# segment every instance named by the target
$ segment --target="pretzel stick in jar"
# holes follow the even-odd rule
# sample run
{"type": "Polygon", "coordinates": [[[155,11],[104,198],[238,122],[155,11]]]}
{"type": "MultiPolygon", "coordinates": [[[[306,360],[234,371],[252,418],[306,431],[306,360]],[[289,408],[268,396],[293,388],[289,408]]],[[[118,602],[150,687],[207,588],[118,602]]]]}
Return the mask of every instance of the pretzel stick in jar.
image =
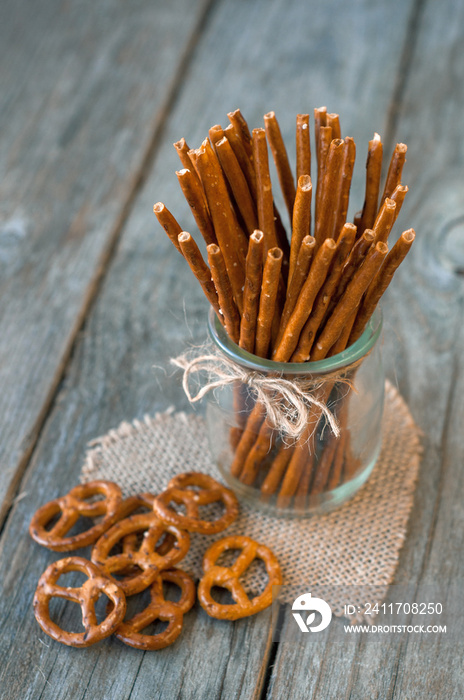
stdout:
{"type": "Polygon", "coordinates": [[[319,138],[318,161],[316,193],[315,214],[315,222],[319,220],[322,204],[322,199],[324,194],[325,182],[325,178],[327,157],[332,139],[332,131],[331,127],[325,126],[321,126],[319,130],[319,138]]]}
{"type": "Polygon", "coordinates": [[[396,207],[394,221],[395,222],[400,212],[406,195],[408,191],[408,187],[400,184],[401,185],[397,185],[390,198],[392,200],[396,203],[396,207]]]}
{"type": "Polygon", "coordinates": [[[356,155],[356,149],[354,141],[352,137],[345,137],[344,141],[345,143],[341,179],[338,196],[339,204],[338,214],[335,218],[334,238],[337,240],[346,221],[349,202],[349,196],[356,155]]]}
{"type": "Polygon", "coordinates": [[[263,264],[264,236],[261,231],[257,230],[251,234],[249,241],[249,247],[246,262],[246,277],[243,301],[244,306],[241,320],[239,346],[251,353],[254,352],[260,293],[262,284],[263,270],[263,264]]]}
{"type": "Polygon", "coordinates": [[[253,144],[254,158],[257,180],[257,193],[258,215],[259,227],[263,232],[265,239],[265,254],[269,249],[277,246],[277,241],[275,229],[274,211],[271,180],[270,178],[267,147],[265,130],[261,128],[253,129],[253,144]]]}
{"type": "Polygon", "coordinates": [[[292,229],[292,234],[290,246],[289,279],[291,282],[302,240],[310,234],[311,224],[311,210],[312,188],[311,179],[309,175],[302,175],[299,179],[293,210],[292,229]]]}
{"type": "Polygon", "coordinates": [[[257,229],[258,223],[255,206],[245,177],[235,154],[227,138],[224,137],[215,143],[216,152],[220,163],[232,191],[238,209],[242,217],[249,234],[257,229]]]}
{"type": "Polygon", "coordinates": [[[195,165],[190,156],[190,152],[191,150],[183,137],[178,141],[173,144],[177,152],[181,162],[184,169],[190,170],[193,174],[194,178],[195,176],[199,185],[200,184],[200,180],[196,170],[195,165]]]}
{"type": "Polygon", "coordinates": [[[313,236],[307,235],[303,240],[300,247],[299,252],[294,271],[288,286],[285,303],[280,320],[279,332],[275,343],[278,344],[290,317],[294,309],[300,293],[308,274],[312,260],[315,248],[315,240],[313,236]]]}
{"type": "Polygon", "coordinates": [[[318,179],[319,177],[319,164],[321,155],[320,151],[321,147],[320,138],[320,131],[321,127],[325,127],[327,124],[327,109],[324,105],[323,107],[317,108],[314,109],[315,140],[316,144],[316,155],[318,167],[318,179]]]}
{"type": "Polygon", "coordinates": [[[390,162],[383,193],[381,200],[382,204],[386,198],[390,197],[398,184],[400,184],[402,172],[406,158],[407,146],[403,143],[398,143],[396,146],[390,162]]]}
{"type": "Polygon", "coordinates": [[[385,242],[388,238],[396,217],[396,208],[397,206],[395,201],[387,197],[383,203],[375,220],[373,231],[375,237],[375,241],[381,241],[385,242]]]}
{"type": "Polygon", "coordinates": [[[212,278],[217,292],[220,308],[224,318],[224,325],[229,336],[234,342],[238,343],[240,332],[240,317],[239,312],[233,298],[232,289],[228,275],[223,255],[218,245],[214,244],[207,245],[208,259],[211,271],[212,278]]]}
{"type": "Polygon", "coordinates": [[[154,205],[153,210],[159,222],[178,251],[182,254],[178,239],[179,234],[182,232],[182,228],[170,211],[162,202],[159,202],[154,205]]]}
{"type": "Polygon", "coordinates": [[[272,325],[276,309],[277,294],[279,285],[282,260],[282,252],[279,248],[275,247],[268,250],[264,266],[261,292],[260,296],[258,316],[256,330],[255,353],[258,357],[267,357],[271,336],[272,325]]]}
{"type": "Polygon", "coordinates": [[[415,233],[414,229],[407,229],[400,237],[391,249],[378,273],[368,288],[357,315],[349,340],[350,345],[359,338],[372,315],[381,297],[386,290],[390,283],[396,270],[408,253],[415,239],[415,233]]]}
{"type": "Polygon", "coordinates": [[[224,323],[224,319],[221,313],[217,291],[212,279],[211,271],[206,264],[197,245],[191,235],[187,232],[183,232],[179,234],[178,239],[181,251],[188,263],[194,275],[199,282],[206,297],[211,305],[214,309],[221,323],[224,323]]]}
{"type": "Polygon", "coordinates": [[[297,177],[297,183],[302,175],[306,175],[311,176],[311,150],[310,139],[309,118],[309,114],[298,114],[296,120],[296,159],[297,165],[296,169],[297,177]]]}
{"type": "Polygon", "coordinates": [[[293,353],[297,345],[300,333],[312,309],[315,298],[323,284],[326,277],[336,249],[336,244],[333,239],[327,239],[322,245],[316,255],[312,263],[308,277],[301,291],[293,312],[285,328],[281,339],[273,355],[273,359],[278,362],[287,362],[293,353]]]}
{"type": "Polygon", "coordinates": [[[282,478],[287,468],[293,453],[294,446],[282,445],[269,470],[261,486],[261,492],[264,497],[270,497],[276,492],[280,484],[282,478]]]}
{"type": "Polygon", "coordinates": [[[358,228],[358,235],[361,235],[365,229],[372,229],[377,215],[379,198],[381,173],[383,154],[383,146],[380,135],[374,132],[374,138],[369,141],[368,153],[366,165],[366,174],[365,197],[363,208],[358,228]]]}
{"type": "Polygon", "coordinates": [[[340,139],[335,139],[331,141],[327,156],[322,194],[318,206],[318,211],[314,234],[317,246],[320,246],[323,241],[330,238],[334,238],[335,234],[335,225],[337,220],[340,203],[334,195],[339,191],[342,174],[342,170],[345,147],[345,142],[340,139]]]}
{"type": "Polygon", "coordinates": [[[197,163],[207,198],[216,235],[224,260],[235,300],[240,311],[243,307],[242,300],[243,296],[244,272],[244,259],[241,252],[235,242],[235,224],[229,198],[224,180],[218,173],[216,167],[205,150],[201,149],[197,152],[197,163]]]}
{"type": "Polygon", "coordinates": [[[180,186],[194,217],[199,230],[208,246],[211,242],[217,244],[217,240],[206,202],[202,186],[192,166],[192,170],[184,168],[176,173],[180,186]]]}
{"type": "Polygon", "coordinates": [[[341,131],[339,115],[335,113],[327,113],[327,126],[331,127],[332,131],[332,139],[341,139],[341,131]]]}
{"type": "Polygon", "coordinates": [[[331,267],[326,279],[314,303],[314,308],[300,334],[299,341],[296,349],[291,358],[291,362],[306,362],[309,358],[311,349],[317,333],[330,301],[343,273],[343,269],[351,253],[356,234],[356,227],[352,224],[346,223],[337,242],[337,247],[331,267]]]}
{"type": "Polygon", "coordinates": [[[348,285],[345,293],[337,305],[324,327],[321,334],[316,343],[310,357],[311,361],[316,361],[324,358],[342,332],[344,324],[356,308],[368,286],[379,269],[388,251],[388,246],[383,242],[379,241],[371,248],[362,265],[357,271],[348,285]]]}
{"type": "Polygon", "coordinates": [[[253,160],[253,141],[251,133],[247,123],[245,119],[241,113],[240,108],[227,114],[228,117],[236,132],[239,136],[247,154],[250,159],[253,160]]]}
{"type": "Polygon", "coordinates": [[[272,111],[264,115],[265,130],[276,168],[281,188],[290,219],[292,219],[293,211],[293,206],[296,194],[295,185],[284,142],[282,136],[279,124],[274,112],[272,111]]]}

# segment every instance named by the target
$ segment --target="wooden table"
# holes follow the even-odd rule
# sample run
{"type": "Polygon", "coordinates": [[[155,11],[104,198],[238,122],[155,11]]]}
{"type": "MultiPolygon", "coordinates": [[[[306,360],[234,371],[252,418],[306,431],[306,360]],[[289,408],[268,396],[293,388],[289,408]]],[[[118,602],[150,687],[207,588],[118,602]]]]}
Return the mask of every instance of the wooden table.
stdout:
{"type": "Polygon", "coordinates": [[[442,641],[423,647],[418,637],[399,642],[392,636],[379,646],[350,640],[342,647],[329,641],[302,646],[271,642],[269,611],[233,624],[213,621],[199,609],[187,617],[183,637],[175,646],[158,653],[142,653],[110,640],[82,652],[47,639],[36,624],[30,605],[38,577],[55,555],[33,544],[26,531],[34,509],[76,484],[88,441],[122,422],[168,408],[189,409],[178,378],[151,369],[205,337],[206,302],[196,282],[152,216],[153,202],[164,200],[188,230],[194,226],[173,173],[179,166],[172,142],[183,136],[197,146],[214,123],[227,124],[226,113],[239,105],[252,126],[261,125],[264,112],[276,110],[287,143],[292,143],[295,114],[324,104],[341,115],[343,133],[354,136],[359,154],[352,191],[350,216],[362,204],[365,152],[374,130],[381,133],[389,153],[398,140],[409,144],[404,180],[410,189],[396,233],[412,225],[419,236],[413,252],[384,300],[386,323],[385,357],[389,376],[398,386],[423,432],[424,456],[413,510],[397,576],[419,590],[428,580],[463,581],[464,359],[463,303],[464,141],[461,130],[464,104],[463,3],[455,0],[369,0],[310,2],[299,0],[131,0],[39,0],[4,0],[0,10],[1,64],[0,392],[1,614],[2,624],[0,694],[7,699],[170,698],[460,698],[464,695],[460,654],[442,641]]]}

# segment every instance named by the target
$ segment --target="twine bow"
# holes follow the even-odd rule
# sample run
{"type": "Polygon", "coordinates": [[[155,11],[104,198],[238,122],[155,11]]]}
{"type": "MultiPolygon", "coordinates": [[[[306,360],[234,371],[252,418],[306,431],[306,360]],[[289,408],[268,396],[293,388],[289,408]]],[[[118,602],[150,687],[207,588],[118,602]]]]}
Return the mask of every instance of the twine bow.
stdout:
{"type": "Polygon", "coordinates": [[[288,380],[282,376],[270,376],[259,372],[246,369],[221,354],[213,352],[202,354],[210,348],[200,348],[199,350],[171,359],[171,363],[184,370],[182,383],[185,394],[191,403],[199,402],[206,394],[216,389],[236,384],[246,384],[255,395],[255,401],[261,403],[271,428],[278,430],[283,438],[298,440],[302,435],[315,409],[325,416],[327,422],[336,438],[340,436],[340,428],[334,415],[325,402],[319,400],[320,391],[328,382],[341,381],[351,386],[351,382],[346,378],[345,373],[340,372],[315,378],[307,374],[304,378],[296,377],[288,380]],[[197,378],[197,391],[192,393],[191,386],[192,378],[197,378]],[[206,374],[206,382],[200,378],[202,374],[206,374]]]}

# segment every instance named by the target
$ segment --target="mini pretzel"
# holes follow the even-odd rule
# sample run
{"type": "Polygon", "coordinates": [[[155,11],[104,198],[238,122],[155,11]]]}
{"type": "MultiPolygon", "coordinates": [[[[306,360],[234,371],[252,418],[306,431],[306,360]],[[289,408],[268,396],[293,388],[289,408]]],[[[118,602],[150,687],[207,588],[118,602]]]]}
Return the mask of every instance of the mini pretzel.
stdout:
{"type": "Polygon", "coordinates": [[[87,647],[111,635],[116,629],[123,619],[126,611],[126,600],[122,589],[112,581],[96,566],[84,558],[73,556],[52,563],[41,576],[35,593],[33,605],[36,618],[43,631],[55,640],[70,646],[79,647],[87,647]],[[76,633],[65,631],[50,619],[49,608],[49,600],[54,597],[60,597],[79,604],[82,610],[82,623],[86,632],[76,633]],[[71,571],[79,571],[88,575],[88,579],[81,587],[65,587],[57,585],[57,581],[62,574],[71,571]],[[113,604],[112,610],[102,622],[98,623],[95,612],[95,603],[102,594],[106,595],[113,604]]]}
{"type": "Polygon", "coordinates": [[[204,534],[215,534],[225,529],[237,518],[239,508],[237,499],[232,491],[222,485],[206,474],[194,472],[190,472],[178,475],[171,479],[166,490],[154,499],[154,511],[163,521],[177,526],[190,532],[198,532],[204,534]],[[225,508],[225,513],[219,518],[213,521],[207,521],[199,519],[199,506],[207,505],[221,500],[225,508]],[[168,505],[172,502],[185,505],[186,515],[177,512],[168,505]],[[199,491],[188,488],[190,486],[196,486],[201,487],[199,491]]]}
{"type": "Polygon", "coordinates": [[[150,587],[150,602],[146,608],[129,619],[121,623],[117,629],[115,636],[126,644],[135,648],[147,650],[155,650],[164,648],[172,644],[180,634],[183,626],[183,615],[191,609],[195,601],[195,585],[193,579],[185,572],[179,569],[173,569],[160,573],[150,587]],[[163,581],[169,581],[177,585],[181,590],[180,600],[176,602],[167,601],[163,594],[163,581]],[[157,619],[170,622],[168,627],[160,633],[154,634],[145,634],[141,631],[157,619]]]}
{"type": "Polygon", "coordinates": [[[209,616],[219,619],[235,620],[252,615],[270,606],[272,602],[272,586],[282,585],[282,573],[278,562],[275,556],[269,548],[256,542],[250,538],[242,536],[229,536],[214,543],[204,555],[203,566],[205,573],[198,586],[198,600],[209,616]],[[250,600],[239,579],[248,568],[255,558],[261,559],[265,565],[269,580],[263,592],[250,600]],[[215,586],[226,588],[230,592],[236,604],[219,604],[211,597],[211,588],[215,586]],[[237,559],[231,567],[217,566],[216,562],[224,551],[236,549],[242,550],[237,559]]]}
{"type": "MultiPolygon", "coordinates": [[[[118,514],[118,521],[122,520],[142,509],[144,509],[150,513],[153,513],[153,506],[155,495],[150,493],[142,493],[126,498],[121,505],[118,514]]],[[[122,538],[122,552],[131,552],[135,551],[137,543],[137,534],[133,533],[122,538]]],[[[175,537],[170,533],[166,533],[164,540],[156,548],[157,553],[163,555],[169,551],[175,542],[175,537]]]]}
{"type": "Polygon", "coordinates": [[[37,510],[30,524],[29,531],[32,538],[39,544],[55,551],[66,551],[78,549],[94,543],[118,518],[118,510],[122,500],[121,490],[115,483],[108,481],[95,481],[75,486],[69,493],[62,497],[50,501],[37,510]],[[92,517],[104,516],[101,520],[85,532],[67,537],[65,535],[81,517],[92,517]],[[92,503],[84,500],[98,494],[103,494],[105,498],[92,503]],[[49,531],[46,526],[59,513],[59,519],[49,531]]]}
{"type": "Polygon", "coordinates": [[[122,579],[117,582],[127,596],[140,592],[149,586],[154,580],[160,571],[169,568],[182,559],[188,551],[190,542],[189,534],[173,525],[162,523],[154,513],[131,516],[117,523],[99,539],[93,548],[91,558],[93,562],[101,567],[109,577],[113,579],[112,574],[119,573],[127,573],[134,566],[138,567],[139,573],[122,579]],[[111,550],[126,536],[135,533],[144,533],[142,543],[132,551],[126,551],[118,554],[110,555],[111,550]],[[163,556],[156,551],[156,545],[164,533],[169,533],[175,536],[175,542],[163,556]]]}

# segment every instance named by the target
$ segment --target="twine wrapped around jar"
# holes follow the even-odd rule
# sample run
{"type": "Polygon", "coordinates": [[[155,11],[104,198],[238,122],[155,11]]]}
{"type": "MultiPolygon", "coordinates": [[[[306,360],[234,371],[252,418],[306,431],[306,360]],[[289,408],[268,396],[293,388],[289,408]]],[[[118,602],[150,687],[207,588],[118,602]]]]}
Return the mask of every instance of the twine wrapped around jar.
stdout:
{"type": "Polygon", "coordinates": [[[336,383],[345,384],[350,391],[354,388],[349,376],[362,360],[357,361],[349,366],[322,376],[313,377],[309,375],[292,377],[290,370],[289,378],[277,373],[273,376],[245,368],[215,350],[213,345],[207,344],[171,360],[172,364],[184,371],[182,383],[185,394],[191,403],[199,402],[206,394],[216,389],[239,383],[247,386],[254,395],[255,402],[261,404],[271,428],[277,430],[283,439],[295,441],[301,438],[307,426],[312,411],[316,406],[325,417],[335,438],[340,437],[340,428],[337,419],[325,403],[317,398],[323,388],[336,383]],[[191,385],[194,378],[198,384],[196,390],[192,390],[191,385]]]}

